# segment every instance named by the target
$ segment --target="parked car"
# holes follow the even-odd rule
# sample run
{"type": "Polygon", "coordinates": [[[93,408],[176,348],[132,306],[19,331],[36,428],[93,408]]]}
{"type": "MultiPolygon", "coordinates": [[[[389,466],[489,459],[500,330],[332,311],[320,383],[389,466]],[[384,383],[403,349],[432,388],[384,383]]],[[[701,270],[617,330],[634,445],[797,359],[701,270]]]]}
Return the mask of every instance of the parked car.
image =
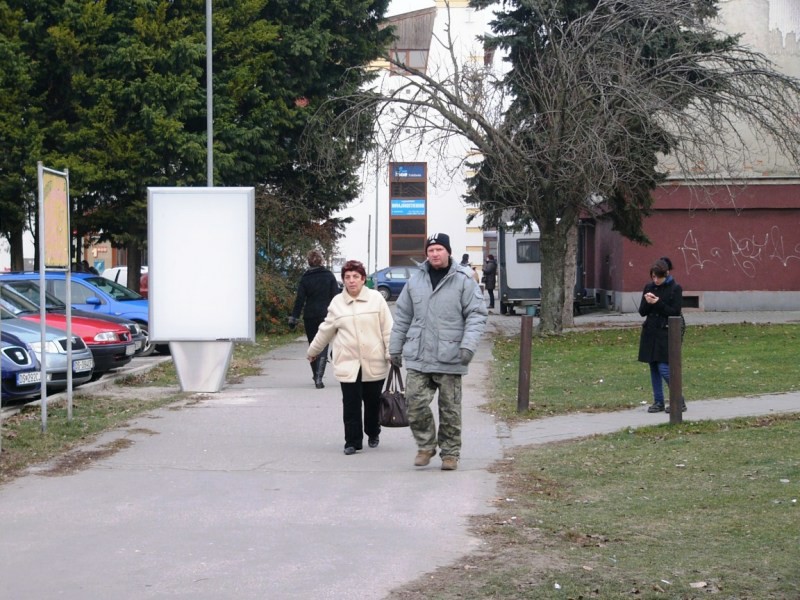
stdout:
{"type": "MultiPolygon", "coordinates": [[[[72,317],[71,324],[73,333],[81,337],[92,353],[94,360],[94,372],[96,376],[126,364],[132,359],[135,349],[129,330],[123,325],[97,319],[82,317],[72,317]]],[[[8,286],[0,284],[0,304],[17,318],[38,323],[42,320],[38,306],[34,304],[8,286]]],[[[66,314],[46,314],[46,319],[48,324],[62,331],[66,330],[66,314]]]]}
{"type": "MultiPolygon", "coordinates": [[[[139,324],[145,335],[149,338],[148,331],[149,311],[147,299],[124,286],[98,275],[71,272],[71,302],[73,308],[99,315],[111,315],[129,320],[139,324]]],[[[46,272],[46,290],[63,302],[66,302],[66,274],[62,272],[46,272]]],[[[0,282],[18,280],[39,280],[39,273],[25,272],[27,273],[10,273],[0,275],[0,282]]]]}
{"type": "Polygon", "coordinates": [[[370,276],[373,282],[374,289],[378,290],[386,300],[395,299],[399,296],[411,275],[411,270],[407,267],[399,266],[389,267],[377,271],[370,276]]]}
{"type": "MultiPolygon", "coordinates": [[[[48,391],[58,392],[67,388],[67,337],[64,332],[49,326],[45,330],[45,343],[42,347],[40,324],[15,318],[12,314],[0,305],[0,326],[3,332],[10,333],[26,343],[34,352],[38,361],[42,361],[42,352],[45,352],[48,391]]],[[[93,374],[94,360],[91,352],[80,337],[72,336],[72,347],[73,388],[91,380],[93,374]]]]}
{"type": "MultiPolygon", "coordinates": [[[[136,350],[134,356],[149,356],[155,350],[139,324],[124,318],[106,314],[93,313],[77,309],[72,309],[72,316],[85,317],[107,321],[127,327],[130,332],[136,350]]],[[[38,307],[40,302],[40,289],[39,280],[14,280],[12,281],[0,281],[0,286],[6,286],[20,294],[38,307]]],[[[45,291],[46,310],[48,314],[66,315],[66,304],[50,293],[45,291]]]]}
{"type": "Polygon", "coordinates": [[[37,396],[40,392],[41,371],[39,362],[34,353],[25,342],[4,330],[0,335],[0,403],[5,404],[11,401],[29,399],[37,396]]]}
{"type": "MultiPolygon", "coordinates": [[[[116,266],[104,270],[101,275],[105,278],[127,287],[128,275],[128,266],[116,266]]],[[[140,288],[139,292],[142,297],[147,298],[148,296],[148,266],[141,266],[139,284],[140,282],[140,288]]]]}

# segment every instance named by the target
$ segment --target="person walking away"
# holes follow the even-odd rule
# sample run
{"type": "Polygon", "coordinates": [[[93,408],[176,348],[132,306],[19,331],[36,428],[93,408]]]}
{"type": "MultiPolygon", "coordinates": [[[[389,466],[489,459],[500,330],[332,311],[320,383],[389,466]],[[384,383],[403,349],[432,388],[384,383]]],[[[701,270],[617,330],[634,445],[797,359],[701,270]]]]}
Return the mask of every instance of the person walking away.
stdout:
{"type": "MultiPolygon", "coordinates": [[[[663,412],[665,408],[662,379],[669,385],[669,376],[668,319],[672,316],[681,316],[682,308],[682,289],[668,273],[668,265],[662,258],[653,263],[650,269],[651,282],[645,285],[640,303],[639,314],[645,318],[641,329],[638,360],[649,364],[654,403],[648,409],[649,413],[663,412]]],[[[685,402],[682,397],[682,410],[686,410],[685,402]]]]}
{"type": "Polygon", "coordinates": [[[324,351],[332,340],[334,376],[341,384],[345,441],[344,454],[351,455],[362,449],[364,432],[368,437],[369,448],[377,448],[381,431],[379,419],[380,396],[383,384],[389,370],[389,342],[393,321],[389,307],[380,292],[365,287],[366,271],[362,263],[351,259],[341,269],[344,290],[333,299],[328,308],[326,317],[320,326],[307,351],[307,358],[313,362],[324,351]],[[364,406],[362,427],[362,402],[364,406]]]}
{"type": "Polygon", "coordinates": [[[497,272],[497,263],[493,255],[489,254],[485,262],[483,270],[483,277],[485,288],[487,291],[489,298],[489,309],[494,309],[495,303],[494,291],[496,286],[497,272]]]}
{"type": "Polygon", "coordinates": [[[474,281],[470,268],[453,263],[449,237],[446,233],[433,233],[425,243],[426,259],[411,276],[396,302],[394,323],[389,348],[392,363],[399,367],[405,362],[407,369],[406,394],[410,427],[418,448],[414,463],[418,467],[427,466],[439,447],[443,470],[457,470],[461,447],[462,407],[462,376],[466,374],[486,323],[488,314],[479,285],[474,281]],[[438,391],[439,432],[430,406],[438,391]]]}
{"type": "MultiPolygon", "coordinates": [[[[320,325],[326,317],[328,308],[331,301],[340,291],[334,274],[323,266],[323,255],[317,250],[311,250],[307,255],[307,262],[309,267],[303,274],[298,285],[296,298],[291,315],[288,320],[289,328],[294,331],[302,311],[305,332],[309,343],[314,339],[320,325]]],[[[320,352],[316,361],[311,363],[312,377],[317,389],[325,388],[323,380],[328,358],[327,347],[324,352],[320,352]]]]}
{"type": "Polygon", "coordinates": [[[469,270],[476,282],[476,283],[480,283],[480,279],[477,272],[471,265],[469,261],[469,254],[465,253],[462,256],[462,260],[459,266],[463,267],[469,270]]]}

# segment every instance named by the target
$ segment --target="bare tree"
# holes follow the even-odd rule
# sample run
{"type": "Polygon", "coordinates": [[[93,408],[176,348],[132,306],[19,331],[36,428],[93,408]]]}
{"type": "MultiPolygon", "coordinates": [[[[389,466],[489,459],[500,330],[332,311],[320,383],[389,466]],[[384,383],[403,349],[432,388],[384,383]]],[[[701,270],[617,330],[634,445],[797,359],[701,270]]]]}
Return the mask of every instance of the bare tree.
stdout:
{"type": "MultiPolygon", "coordinates": [[[[449,26],[443,39],[437,39],[450,62],[422,72],[386,57],[399,73],[390,89],[375,88],[343,100],[351,104],[344,116],[354,120],[362,109],[376,110],[385,126],[373,140],[389,155],[404,135],[416,138],[421,145],[439,144],[443,154],[454,136],[467,141],[474,151],[462,159],[476,163],[477,175],[472,179],[469,200],[479,206],[488,225],[509,219],[520,225],[536,222],[541,233],[542,279],[541,333],[560,333],[572,294],[565,294],[565,266],[575,258],[568,251],[569,234],[582,214],[606,215],[625,237],[648,244],[641,222],[653,206],[652,191],[671,174],[725,180],[739,178],[753,139],[769,143],[793,165],[800,166],[800,81],[777,72],[767,58],[712,27],[717,0],[596,0],[578,12],[570,0],[507,0],[494,23],[495,36],[485,38],[489,47],[504,51],[512,68],[503,74],[465,56],[449,26]]],[[[334,123],[334,129],[347,130],[346,118],[334,123]]],[[[472,0],[481,9],[493,4],[488,0],[472,0]]]]}

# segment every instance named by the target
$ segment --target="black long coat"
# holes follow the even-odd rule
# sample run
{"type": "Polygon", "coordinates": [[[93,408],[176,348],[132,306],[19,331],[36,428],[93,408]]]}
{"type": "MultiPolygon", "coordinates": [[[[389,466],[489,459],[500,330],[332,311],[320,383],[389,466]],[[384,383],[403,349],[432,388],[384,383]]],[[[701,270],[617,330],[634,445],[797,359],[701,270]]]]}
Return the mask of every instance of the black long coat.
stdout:
{"type": "Polygon", "coordinates": [[[297,295],[292,314],[295,319],[299,318],[302,311],[304,320],[324,320],[327,314],[328,305],[335,295],[339,293],[339,288],[335,277],[332,272],[321,266],[310,268],[304,272],[298,285],[297,295]]]}
{"type": "Polygon", "coordinates": [[[660,286],[650,281],[644,288],[638,313],[645,318],[641,333],[638,360],[642,362],[658,362],[669,363],[668,340],[668,317],[673,316],[680,316],[682,307],[682,289],[670,275],[660,286]],[[649,292],[655,294],[660,300],[651,305],[644,299],[644,295],[649,292]]]}
{"type": "Polygon", "coordinates": [[[496,285],[497,269],[497,262],[488,258],[484,266],[483,273],[486,290],[491,290],[495,289],[496,285]]]}

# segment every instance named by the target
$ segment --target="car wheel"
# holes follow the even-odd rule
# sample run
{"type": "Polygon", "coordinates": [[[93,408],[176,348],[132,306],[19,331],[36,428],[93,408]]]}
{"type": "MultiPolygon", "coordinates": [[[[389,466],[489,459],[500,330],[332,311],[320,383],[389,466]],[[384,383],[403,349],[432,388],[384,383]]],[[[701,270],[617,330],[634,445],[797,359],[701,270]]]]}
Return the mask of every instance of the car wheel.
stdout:
{"type": "Polygon", "coordinates": [[[379,287],[378,290],[385,300],[387,301],[390,299],[391,295],[389,288],[385,287],[379,287]]]}
{"type": "Polygon", "coordinates": [[[146,357],[152,355],[156,349],[154,344],[150,342],[149,333],[147,328],[144,324],[140,323],[140,328],[145,337],[142,350],[136,356],[142,357],[146,357]]]}

